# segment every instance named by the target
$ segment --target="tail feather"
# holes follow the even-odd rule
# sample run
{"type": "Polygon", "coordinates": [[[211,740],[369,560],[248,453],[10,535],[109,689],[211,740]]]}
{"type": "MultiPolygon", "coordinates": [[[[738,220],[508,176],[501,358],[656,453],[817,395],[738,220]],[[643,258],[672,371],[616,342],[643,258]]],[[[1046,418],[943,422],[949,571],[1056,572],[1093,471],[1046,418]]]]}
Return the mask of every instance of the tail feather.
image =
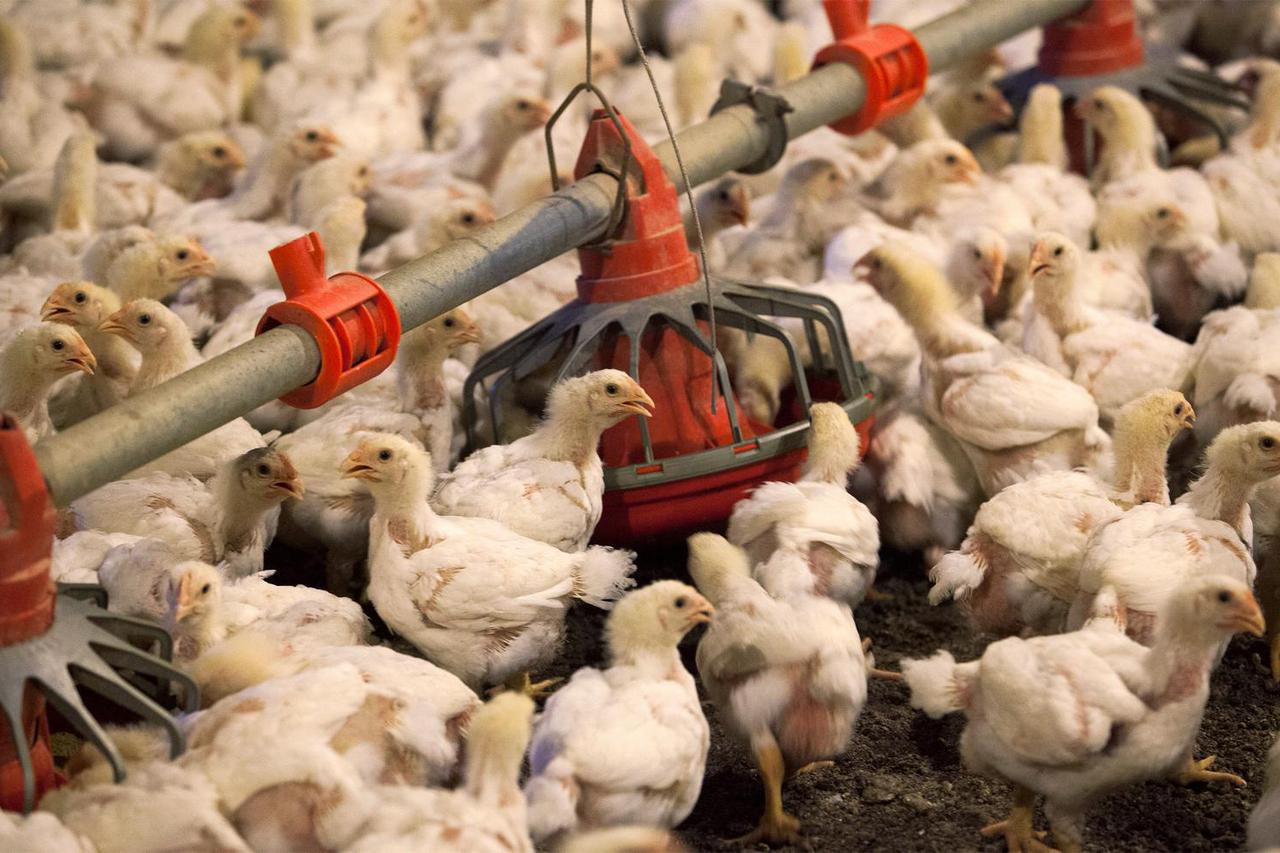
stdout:
{"type": "Polygon", "coordinates": [[[901,672],[911,692],[910,704],[934,719],[964,709],[968,688],[965,670],[977,665],[968,664],[957,665],[952,655],[946,651],[940,651],[931,657],[924,659],[906,659],[901,662],[901,672]]]}
{"type": "Polygon", "coordinates": [[[937,605],[949,599],[962,601],[980,586],[985,576],[985,568],[974,558],[972,552],[963,550],[949,552],[940,559],[930,572],[930,578],[934,583],[929,593],[928,599],[931,605],[937,605]]]}
{"type": "Polygon", "coordinates": [[[539,774],[529,779],[524,788],[527,805],[529,832],[535,843],[540,843],[556,835],[576,828],[578,821],[576,810],[578,802],[579,789],[573,778],[570,762],[564,758],[555,758],[539,774]]]}
{"type": "Polygon", "coordinates": [[[582,553],[574,572],[574,597],[594,606],[606,609],[636,583],[631,577],[635,569],[633,552],[595,546],[582,553]]]}

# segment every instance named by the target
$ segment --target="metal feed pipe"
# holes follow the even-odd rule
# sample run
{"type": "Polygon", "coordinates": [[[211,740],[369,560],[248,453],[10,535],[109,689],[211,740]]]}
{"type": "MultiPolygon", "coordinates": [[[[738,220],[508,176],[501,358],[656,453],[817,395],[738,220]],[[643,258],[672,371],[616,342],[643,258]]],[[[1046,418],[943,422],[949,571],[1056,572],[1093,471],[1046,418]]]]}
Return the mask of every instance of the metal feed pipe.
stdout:
{"type": "MultiPolygon", "coordinates": [[[[40,442],[34,451],[54,502],[60,506],[314,379],[320,367],[320,353],[311,336],[296,326],[284,325],[40,442]]],[[[385,274],[379,280],[396,304],[405,330],[411,329],[537,266],[600,236],[608,221],[618,185],[612,177],[599,172],[504,217],[484,229],[385,274]]],[[[980,0],[918,28],[915,35],[927,55],[931,71],[939,71],[1025,31],[1082,10],[1090,0],[980,0]]],[[[679,133],[678,139],[691,183],[697,185],[756,161],[768,150],[768,132],[748,105],[737,105],[679,133]]],[[[784,119],[791,139],[858,111],[867,91],[862,76],[848,64],[826,65],[777,90],[794,108],[784,119]]],[[[684,189],[669,141],[654,147],[677,190],[684,189]]]]}

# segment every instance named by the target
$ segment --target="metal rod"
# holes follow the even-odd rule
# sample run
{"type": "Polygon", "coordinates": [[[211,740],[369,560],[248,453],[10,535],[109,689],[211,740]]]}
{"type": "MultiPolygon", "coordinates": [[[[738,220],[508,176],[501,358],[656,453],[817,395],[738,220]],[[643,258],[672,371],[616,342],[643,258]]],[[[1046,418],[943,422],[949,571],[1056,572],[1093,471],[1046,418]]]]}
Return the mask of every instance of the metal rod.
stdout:
{"type": "MultiPolygon", "coordinates": [[[[283,326],[39,443],[34,450],[54,500],[60,506],[312,380],[319,369],[319,353],[309,336],[296,327],[283,326]]],[[[617,187],[615,179],[597,173],[506,216],[486,228],[385,274],[380,280],[396,304],[407,331],[539,265],[600,236],[607,223],[617,187]]],[[[930,60],[930,71],[938,71],[1033,27],[1040,26],[1084,8],[1091,0],[982,0],[922,26],[916,34],[930,60]]],[[[747,105],[737,105],[681,132],[678,137],[692,184],[697,185],[753,162],[765,152],[768,136],[747,105]]],[[[794,138],[858,110],[866,93],[863,79],[851,66],[836,63],[817,70],[779,89],[795,110],[785,117],[789,138],[794,138]]],[[[684,190],[669,142],[654,147],[670,179],[684,190]]]]}

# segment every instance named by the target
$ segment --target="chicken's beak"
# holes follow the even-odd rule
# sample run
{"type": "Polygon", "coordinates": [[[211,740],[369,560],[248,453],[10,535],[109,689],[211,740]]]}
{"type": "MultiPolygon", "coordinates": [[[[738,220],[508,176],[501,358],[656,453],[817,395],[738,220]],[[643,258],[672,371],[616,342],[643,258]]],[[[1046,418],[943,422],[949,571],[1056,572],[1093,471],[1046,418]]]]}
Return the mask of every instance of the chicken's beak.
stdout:
{"type": "Polygon", "coordinates": [[[365,462],[365,450],[358,448],[347,457],[342,466],[341,477],[345,479],[360,479],[372,481],[377,481],[381,478],[376,470],[365,462]]]}
{"type": "Polygon", "coordinates": [[[212,275],[216,269],[216,261],[206,252],[202,246],[197,245],[192,247],[189,260],[181,269],[183,276],[191,278],[212,275]]]}
{"type": "Polygon", "coordinates": [[[545,102],[540,101],[533,104],[532,109],[532,116],[534,121],[540,126],[545,125],[550,119],[552,112],[551,106],[545,102]]]}
{"type": "Polygon", "coordinates": [[[1029,265],[1031,272],[1031,277],[1035,278],[1043,271],[1051,269],[1051,265],[1047,247],[1042,241],[1037,241],[1034,245],[1030,257],[1029,265]]]}
{"type": "Polygon", "coordinates": [[[1182,427],[1186,429],[1192,429],[1196,422],[1196,414],[1189,401],[1186,405],[1186,409],[1181,422],[1182,427]]]}
{"type": "Polygon", "coordinates": [[[317,151],[319,155],[318,159],[324,159],[336,155],[342,146],[341,139],[333,132],[327,129],[317,130],[317,151]]]}
{"type": "Polygon", "coordinates": [[[736,185],[730,192],[729,216],[736,224],[745,225],[750,221],[750,197],[745,187],[736,185]]]}
{"type": "Polygon", "coordinates": [[[176,621],[180,622],[189,616],[194,607],[194,597],[191,592],[192,582],[190,574],[184,574],[179,581],[175,614],[176,621]]]}
{"type": "Polygon", "coordinates": [[[1091,107],[1091,98],[1087,98],[1077,99],[1072,108],[1073,114],[1079,119],[1086,122],[1090,121],[1093,115],[1091,107]]]}
{"type": "Polygon", "coordinates": [[[96,358],[87,346],[81,345],[78,349],[68,354],[64,361],[66,368],[70,371],[80,371],[92,376],[96,369],[96,358]]]}
{"type": "Polygon", "coordinates": [[[41,320],[48,322],[59,322],[68,323],[70,318],[74,315],[72,308],[63,302],[60,296],[55,294],[48,297],[42,306],[41,313],[41,320]]]}
{"type": "Polygon", "coordinates": [[[272,482],[271,489],[294,499],[303,499],[305,492],[305,488],[300,478],[295,477],[288,479],[283,479],[272,482]]]}
{"type": "Polygon", "coordinates": [[[986,266],[986,271],[988,278],[988,284],[982,295],[984,302],[988,303],[993,302],[998,295],[1002,284],[1006,260],[1003,254],[997,254],[986,266]]]}
{"type": "Polygon", "coordinates": [[[1229,615],[1222,627],[1235,633],[1241,632],[1261,637],[1265,632],[1265,620],[1256,599],[1250,594],[1244,599],[1240,601],[1229,615]]]}
{"type": "Polygon", "coordinates": [[[225,169],[229,170],[237,170],[246,166],[247,162],[243,150],[238,146],[226,145],[226,152],[227,152],[222,164],[225,169]]]}
{"type": "Polygon", "coordinates": [[[98,326],[98,330],[109,334],[113,334],[133,343],[137,343],[137,339],[129,328],[121,322],[119,313],[111,315],[98,326]]]}
{"type": "Polygon", "coordinates": [[[1001,95],[997,94],[992,100],[990,111],[992,122],[1003,123],[1010,121],[1014,116],[1014,112],[1008,101],[1001,95]]]}
{"type": "Polygon", "coordinates": [[[467,321],[456,333],[455,338],[459,344],[481,343],[481,331],[478,325],[473,322],[467,321]]]}
{"type": "Polygon", "coordinates": [[[644,389],[637,384],[633,384],[630,396],[618,402],[617,406],[620,410],[646,417],[652,417],[652,409],[656,408],[656,404],[644,389]]]}
{"type": "Polygon", "coordinates": [[[696,625],[710,623],[714,619],[715,609],[707,599],[701,599],[694,606],[693,610],[688,617],[688,621],[691,628],[696,625]]]}

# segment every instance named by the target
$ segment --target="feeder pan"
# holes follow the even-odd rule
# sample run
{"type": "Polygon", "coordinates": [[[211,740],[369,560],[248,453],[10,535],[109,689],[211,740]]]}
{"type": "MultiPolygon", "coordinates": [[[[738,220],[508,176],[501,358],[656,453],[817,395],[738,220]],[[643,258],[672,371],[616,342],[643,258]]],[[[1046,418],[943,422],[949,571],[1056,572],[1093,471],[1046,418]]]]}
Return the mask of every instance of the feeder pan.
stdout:
{"type": "Polygon", "coordinates": [[[669,541],[726,520],[734,504],[762,481],[796,479],[807,453],[808,409],[813,401],[840,401],[866,442],[879,384],[852,356],[838,307],[828,299],[800,290],[768,287],[711,277],[710,296],[686,240],[676,193],[656,156],[622,114],[596,110],[577,162],[575,180],[602,169],[618,175],[627,156],[624,216],[605,242],[579,249],[578,298],[480,358],[464,384],[464,416],[469,450],[503,436],[499,401],[513,384],[535,376],[557,380],[608,367],[622,369],[642,384],[656,402],[653,419],[631,418],[603,434],[600,451],[605,467],[604,509],[594,540],[617,545],[669,541]],[[781,426],[754,422],[746,416],[733,394],[725,360],[710,344],[711,312],[717,325],[776,338],[785,348],[791,364],[795,403],[780,413],[781,426]],[[766,317],[787,317],[801,320],[813,359],[808,371],[788,334],[766,317]],[[483,384],[489,403],[493,433],[483,438],[478,434],[475,390],[483,384]]]}
{"type": "MultiPolygon", "coordinates": [[[[107,758],[118,782],[124,775],[124,761],[82,699],[82,693],[100,697],[137,717],[167,729],[174,757],[181,752],[185,741],[172,716],[152,697],[168,697],[171,682],[181,686],[186,712],[198,708],[198,692],[192,680],[163,660],[171,655],[170,637],[158,624],[105,611],[102,606],[82,599],[83,590],[56,590],[48,572],[56,517],[33,454],[16,420],[0,414],[0,714],[7,725],[0,726],[0,808],[29,812],[44,793],[61,783],[50,752],[46,702],[107,758]],[[142,651],[158,649],[161,657],[142,651]]],[[[99,587],[89,593],[106,603],[99,587]]]]}
{"type": "MultiPolygon", "coordinates": [[[[1185,67],[1178,63],[1179,49],[1169,46],[1146,46],[1138,33],[1132,0],[1094,0],[1085,10],[1044,27],[1038,65],[1008,76],[997,84],[1015,111],[1019,115],[1034,85],[1050,82],[1060,89],[1065,104],[1083,97],[1099,86],[1114,85],[1213,130],[1224,150],[1228,143],[1228,129],[1201,105],[1206,102],[1247,111],[1251,107],[1240,88],[1207,71],[1185,67]]],[[[1069,113],[1064,124],[1073,153],[1073,166],[1085,172],[1092,163],[1092,134],[1085,134],[1078,119],[1069,113]]]]}

